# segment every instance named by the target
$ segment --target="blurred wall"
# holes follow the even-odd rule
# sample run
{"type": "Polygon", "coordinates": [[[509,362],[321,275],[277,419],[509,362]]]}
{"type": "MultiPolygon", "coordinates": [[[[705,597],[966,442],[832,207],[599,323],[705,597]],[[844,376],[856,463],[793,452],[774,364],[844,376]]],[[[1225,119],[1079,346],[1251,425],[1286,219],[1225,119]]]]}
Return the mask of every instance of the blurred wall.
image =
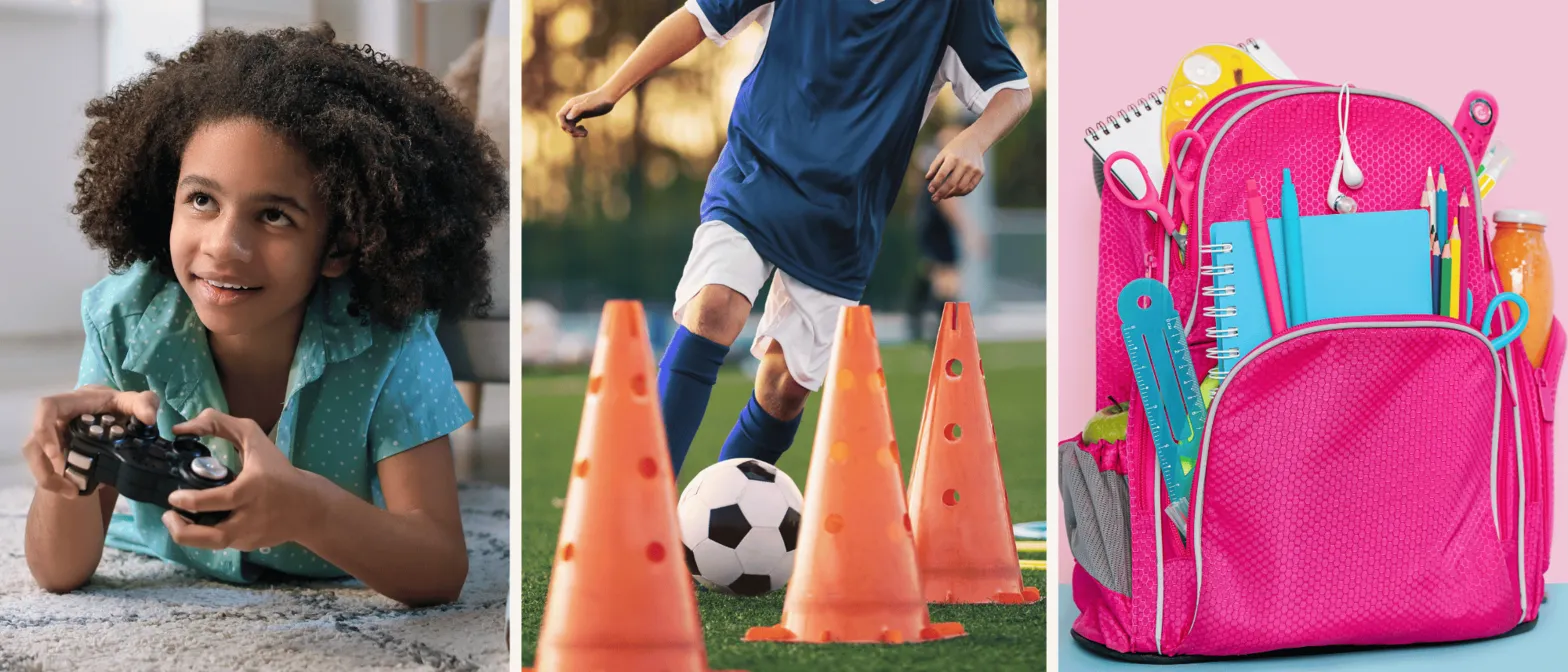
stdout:
{"type": "Polygon", "coordinates": [[[79,293],[102,275],[103,260],[87,248],[68,210],[73,198],[73,183],[80,166],[74,153],[87,127],[81,108],[100,91],[102,67],[96,4],[75,7],[67,3],[17,2],[0,1],[0,88],[7,100],[0,106],[0,235],[0,315],[0,336],[70,333],[80,330],[79,293]]]}

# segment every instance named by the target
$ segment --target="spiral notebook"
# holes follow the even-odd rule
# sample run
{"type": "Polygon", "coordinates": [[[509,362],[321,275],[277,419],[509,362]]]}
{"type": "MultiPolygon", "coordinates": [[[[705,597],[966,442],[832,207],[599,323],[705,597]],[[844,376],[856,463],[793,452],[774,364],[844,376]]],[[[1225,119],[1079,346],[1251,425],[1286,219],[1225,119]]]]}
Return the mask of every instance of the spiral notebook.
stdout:
{"type": "MultiPolygon", "coordinates": [[[[1427,210],[1411,210],[1300,217],[1307,318],[1297,323],[1338,317],[1422,314],[1432,314],[1431,260],[1427,210]]],[[[1214,306],[1205,313],[1215,318],[1216,326],[1208,335],[1216,339],[1215,357],[1223,374],[1241,358],[1271,336],[1270,326],[1249,221],[1214,223],[1209,229],[1210,243],[1203,248],[1212,257],[1204,272],[1212,278],[1212,286],[1204,292],[1213,297],[1214,306]]],[[[1286,292],[1284,241],[1281,219],[1268,219],[1270,238],[1282,292],[1286,292]]]]}
{"type": "MultiPolygon", "coordinates": [[[[1085,131],[1085,140],[1101,161],[1118,151],[1130,151],[1146,166],[1153,184],[1163,185],[1164,165],[1160,126],[1167,87],[1161,86],[1135,102],[1115,112],[1085,131]]],[[[1249,39],[1236,45],[1247,52],[1263,67],[1277,78],[1290,79],[1295,76],[1274,51],[1262,39],[1249,39]]],[[[1120,162],[1113,169],[1119,180],[1135,198],[1143,198],[1145,185],[1135,166],[1128,162],[1120,162]]]]}

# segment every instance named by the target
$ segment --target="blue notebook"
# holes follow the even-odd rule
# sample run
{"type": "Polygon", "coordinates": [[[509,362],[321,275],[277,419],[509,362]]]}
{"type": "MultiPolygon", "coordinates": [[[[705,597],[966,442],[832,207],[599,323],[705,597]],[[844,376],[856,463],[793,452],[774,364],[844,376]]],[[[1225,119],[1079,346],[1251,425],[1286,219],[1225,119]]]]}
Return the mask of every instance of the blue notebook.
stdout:
{"type": "MultiPolygon", "coordinates": [[[[1432,314],[1431,245],[1426,210],[1411,210],[1300,217],[1307,316],[1290,324],[1340,317],[1380,315],[1432,314]]],[[[1217,334],[1235,330],[1235,336],[1216,338],[1219,350],[1235,349],[1234,357],[1220,358],[1219,367],[1223,373],[1271,335],[1249,221],[1217,222],[1210,227],[1210,244],[1218,251],[1227,243],[1231,251],[1212,253],[1211,264],[1217,269],[1211,281],[1221,295],[1227,286],[1235,290],[1231,296],[1215,296],[1217,334]]],[[[1267,220],[1282,296],[1288,296],[1282,220],[1276,218],[1267,220]]]]}

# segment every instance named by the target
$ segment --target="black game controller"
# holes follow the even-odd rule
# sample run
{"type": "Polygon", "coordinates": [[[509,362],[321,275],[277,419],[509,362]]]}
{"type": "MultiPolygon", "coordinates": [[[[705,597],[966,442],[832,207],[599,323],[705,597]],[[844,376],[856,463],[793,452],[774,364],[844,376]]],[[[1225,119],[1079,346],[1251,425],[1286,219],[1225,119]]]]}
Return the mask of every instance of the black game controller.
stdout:
{"type": "Polygon", "coordinates": [[[172,492],[182,489],[209,489],[233,483],[235,476],[194,437],[182,436],[171,442],[160,437],[156,426],[149,426],[132,417],[127,420],[106,414],[102,415],[83,415],[71,421],[69,427],[70,439],[64,476],[74,484],[82,495],[93,492],[99,484],[111,485],[129,499],[174,510],[198,525],[214,525],[228,518],[229,512],[188,512],[171,507],[167,498],[172,492]]]}

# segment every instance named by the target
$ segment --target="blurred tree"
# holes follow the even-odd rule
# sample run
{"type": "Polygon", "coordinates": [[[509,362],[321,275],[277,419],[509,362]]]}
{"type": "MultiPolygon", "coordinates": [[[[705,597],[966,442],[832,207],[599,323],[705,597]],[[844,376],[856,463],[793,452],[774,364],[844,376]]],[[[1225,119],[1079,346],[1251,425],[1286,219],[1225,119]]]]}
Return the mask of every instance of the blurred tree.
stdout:
{"type": "MultiPolygon", "coordinates": [[[[721,50],[706,42],[634,90],[608,115],[592,123],[589,137],[575,140],[559,130],[554,113],[571,97],[590,90],[606,80],[657,23],[684,3],[679,0],[533,0],[531,11],[524,13],[521,39],[522,290],[524,296],[545,299],[567,310],[594,309],[606,298],[621,297],[668,303],[684,263],[706,178],[721,149],[735,93],[752,66],[763,36],[759,27],[750,28],[721,50]]],[[[1025,122],[993,150],[996,194],[1002,207],[1043,207],[1045,125],[1044,106],[1039,104],[1025,122]]],[[[1011,44],[1028,71],[1036,97],[1045,93],[1044,8],[1042,0],[996,0],[995,5],[1011,44]]],[[[906,195],[889,223],[879,266],[864,300],[874,305],[895,303],[904,277],[913,272],[914,242],[906,195]]],[[[958,105],[949,93],[938,104],[948,114],[958,105]]],[[[926,167],[911,165],[912,184],[926,167]]]]}

